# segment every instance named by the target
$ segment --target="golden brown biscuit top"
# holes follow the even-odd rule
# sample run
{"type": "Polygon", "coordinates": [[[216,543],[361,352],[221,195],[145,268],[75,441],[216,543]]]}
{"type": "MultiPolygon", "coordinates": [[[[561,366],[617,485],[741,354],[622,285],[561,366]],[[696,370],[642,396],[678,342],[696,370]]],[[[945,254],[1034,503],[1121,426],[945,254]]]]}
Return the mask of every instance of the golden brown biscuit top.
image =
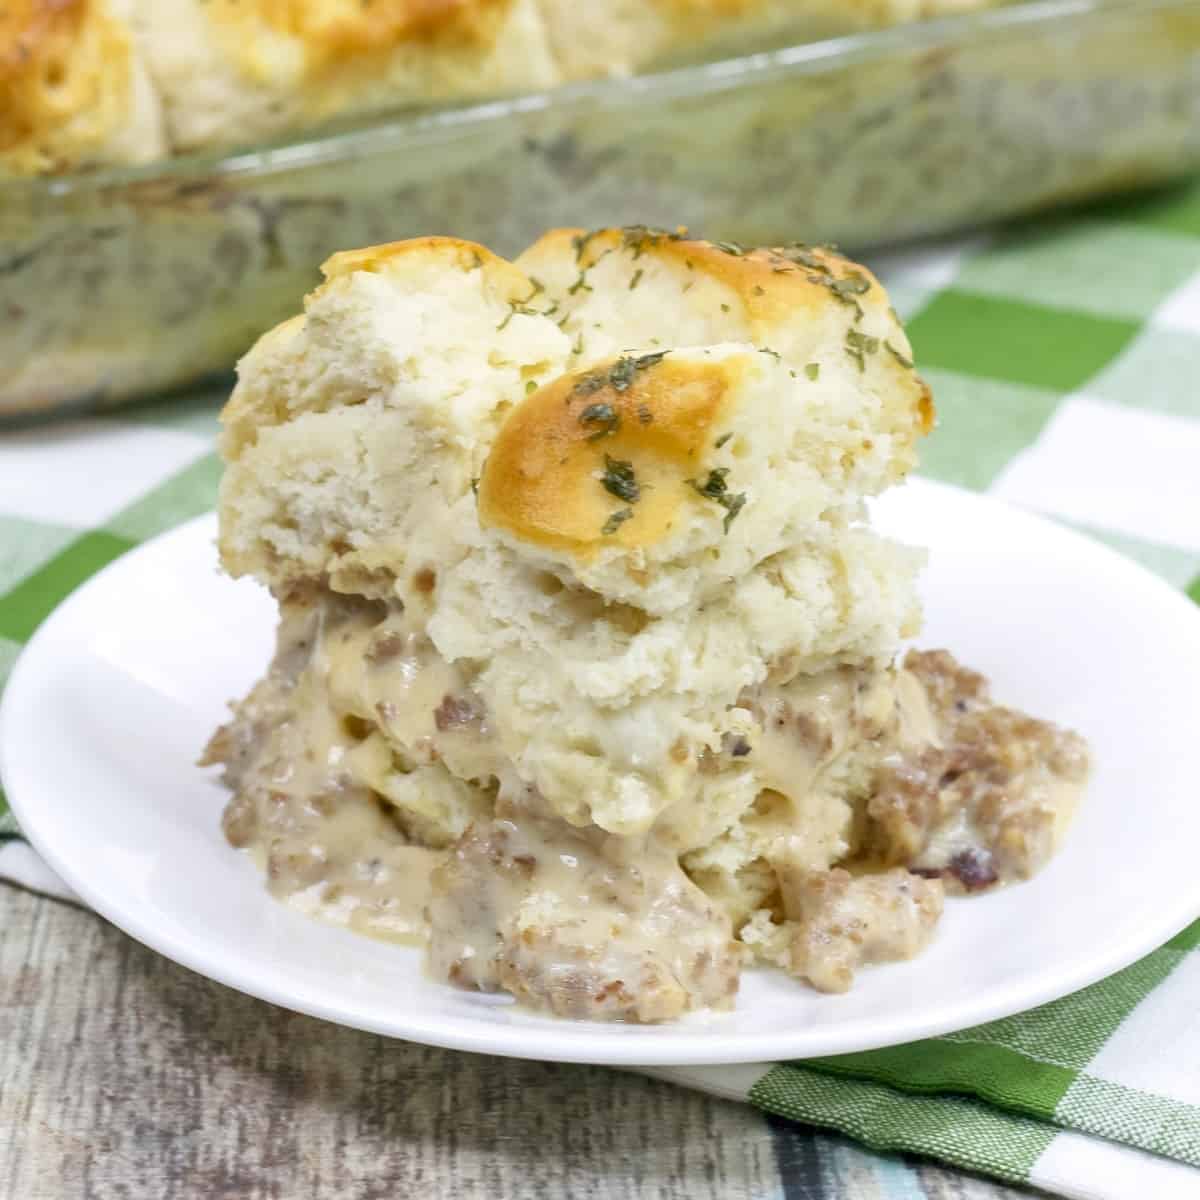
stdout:
{"type": "MultiPolygon", "coordinates": [[[[124,70],[128,54],[128,37],[97,0],[5,0],[0,3],[0,154],[18,152],[75,114],[100,107],[107,99],[97,82],[98,73],[107,69],[115,75],[124,70]]],[[[15,162],[13,166],[37,169],[47,164],[15,162]]],[[[36,157],[36,150],[30,146],[29,154],[36,157]]]]}
{"type": "MultiPolygon", "coordinates": [[[[390,276],[399,286],[419,293],[431,278],[448,271],[464,272],[481,271],[485,290],[494,298],[502,314],[506,305],[512,310],[521,307],[533,289],[529,277],[508,261],[475,242],[450,237],[429,236],[338,252],[329,257],[320,268],[326,280],[305,297],[305,312],[283,322],[261,337],[252,354],[303,337],[308,311],[346,286],[354,275],[364,273],[390,276]]],[[[256,440],[257,429],[278,425],[287,419],[288,410],[273,390],[237,388],[222,411],[221,420],[225,430],[221,443],[222,452],[230,461],[256,440]]]]}
{"type": "Polygon", "coordinates": [[[387,51],[404,41],[428,41],[441,39],[486,45],[493,41],[499,24],[513,0],[209,0],[205,10],[214,24],[250,34],[259,26],[299,41],[305,48],[310,69],[335,65],[346,60],[387,51]]]}
{"type": "Polygon", "coordinates": [[[831,248],[797,243],[784,247],[743,247],[733,242],[715,242],[691,238],[683,227],[673,231],[637,226],[597,230],[561,229],[548,232],[523,253],[522,259],[534,260],[541,255],[572,253],[583,274],[609,254],[619,250],[628,252],[634,267],[642,257],[653,257],[713,277],[735,292],[742,302],[753,339],[801,311],[826,309],[831,298],[849,309],[886,304],[884,291],[873,274],[866,268],[841,256],[831,248]]]}
{"type": "Polygon", "coordinates": [[[69,41],[93,5],[87,0],[7,0],[0,8],[0,79],[25,71],[36,62],[51,58],[64,40],[69,41]]]}
{"type": "Polygon", "coordinates": [[[511,276],[514,282],[528,285],[528,278],[510,263],[480,244],[459,238],[433,235],[333,253],[321,266],[321,272],[327,281],[364,271],[372,273],[401,269],[410,264],[424,266],[434,259],[442,266],[465,270],[480,269],[503,276],[511,276]]]}
{"type": "Polygon", "coordinates": [[[440,270],[481,271],[486,286],[498,300],[516,311],[524,311],[524,302],[534,300],[538,286],[518,267],[478,243],[451,237],[434,235],[334,253],[320,267],[326,280],[305,298],[305,307],[341,280],[358,273],[387,274],[399,280],[409,279],[419,285],[421,277],[440,270]]]}
{"type": "Polygon", "coordinates": [[[684,226],[673,230],[632,226],[589,231],[567,228],[548,231],[517,258],[518,265],[530,275],[560,276],[565,263],[577,278],[570,291],[585,286],[591,292],[590,272],[601,261],[622,262],[623,286],[632,289],[650,262],[658,263],[685,281],[679,303],[684,303],[692,279],[706,277],[722,287],[735,303],[721,308],[726,340],[747,341],[768,349],[788,326],[817,325],[840,313],[848,329],[847,343],[876,349],[893,374],[898,393],[910,397],[918,434],[931,431],[936,416],[929,388],[912,368],[902,328],[882,286],[869,269],[840,255],[834,248],[797,242],[780,247],[746,247],[730,242],[712,242],[691,237],[684,226]],[[861,334],[864,315],[873,319],[876,337],[861,334]]]}
{"type": "Polygon", "coordinates": [[[620,358],[557,379],[522,400],[508,415],[494,443],[478,486],[479,520],[484,527],[501,528],[524,541],[589,559],[603,544],[633,549],[662,541],[678,518],[682,507],[703,501],[690,481],[702,475],[701,460],[718,433],[744,364],[741,356],[708,362],[674,358],[668,351],[620,358]]]}

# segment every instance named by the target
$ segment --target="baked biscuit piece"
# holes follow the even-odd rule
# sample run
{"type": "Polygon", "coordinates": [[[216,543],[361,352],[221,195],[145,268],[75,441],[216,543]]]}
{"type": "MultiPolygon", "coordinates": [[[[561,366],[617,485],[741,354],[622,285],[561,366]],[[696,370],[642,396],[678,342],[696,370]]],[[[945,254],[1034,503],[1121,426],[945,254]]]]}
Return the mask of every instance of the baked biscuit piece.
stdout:
{"type": "Polygon", "coordinates": [[[379,578],[386,591],[406,593],[409,576],[458,546],[460,537],[443,533],[464,497],[473,522],[473,486],[504,412],[520,401],[534,376],[566,369],[570,340],[552,321],[540,315],[532,281],[518,268],[474,244],[443,238],[425,238],[336,255],[323,266],[327,281],[306,298],[304,313],[266,334],[240,363],[238,385],[224,413],[221,449],[229,464],[222,486],[221,550],[224,563],[235,574],[251,573],[277,588],[305,578],[379,578]]]}
{"type": "Polygon", "coordinates": [[[803,246],[755,249],[691,239],[684,233],[636,227],[618,230],[549,232],[515,261],[544,286],[582,375],[557,386],[569,404],[541,395],[530,398],[499,439],[490,468],[505,501],[494,506],[489,476],[481,482],[481,518],[522,538],[527,550],[564,561],[587,586],[657,611],[693,600],[696,586],[733,576],[787,546],[814,518],[853,519],[858,502],[902,478],[915,462],[916,443],[934,420],[929,390],[912,368],[909,343],[882,289],[870,272],[827,249],[803,246]],[[610,535],[576,507],[572,497],[597,499],[588,471],[602,471],[605,456],[626,459],[653,478],[645,501],[634,506],[631,519],[610,535]],[[665,427],[641,419],[642,396],[672,396],[671,442],[664,440],[665,427]],[[596,402],[614,405],[617,423],[602,439],[578,420],[596,402]],[[562,465],[536,461],[568,434],[577,447],[562,465]],[[538,523],[552,493],[558,522],[574,514],[573,534],[538,523]],[[535,414],[556,413],[555,431],[535,414]],[[514,487],[522,473],[537,479],[514,487]]]}
{"type": "Polygon", "coordinates": [[[127,23],[133,0],[8,0],[0,9],[0,176],[57,173],[82,167],[141,163],[162,157],[167,150],[158,101],[127,23]]]}
{"type": "Polygon", "coordinates": [[[156,83],[162,95],[172,144],[177,151],[236,142],[251,144],[290,128],[312,124],[341,114],[362,113],[450,97],[542,88],[560,82],[534,0],[321,0],[156,0],[141,4],[136,20],[156,83]]]}
{"type": "MultiPolygon", "coordinates": [[[[878,285],[843,259],[795,247],[778,255],[737,254],[680,238],[640,249],[645,297],[678,322],[658,316],[641,330],[663,348],[612,354],[639,315],[618,313],[629,294],[628,268],[642,232],[605,231],[589,240],[590,253],[613,252],[585,268],[587,300],[567,277],[579,235],[550,235],[514,266],[466,243],[431,238],[335,257],[301,317],[264,338],[242,365],[242,380],[225,414],[221,547],[225,565],[285,591],[306,580],[403,606],[444,661],[465,665],[504,757],[562,818],[627,834],[641,830],[694,789],[701,755],[752,722],[737,700],[744,689],[847,663],[886,662],[917,620],[911,583],[920,557],[859,527],[861,498],[902,474],[930,415],[927,392],[904,357],[908,347],[878,285]],[[599,359],[571,336],[586,323],[599,359]],[[784,349],[754,345],[768,335],[784,349]]],[[[674,831],[681,850],[754,800],[753,774],[735,764],[704,783],[705,799],[674,831]]]]}
{"type": "Polygon", "coordinates": [[[986,7],[995,0],[600,0],[582,5],[573,0],[540,0],[557,61],[566,78],[631,73],[657,61],[732,53],[911,21],[944,13],[986,7]]]}
{"type": "Polygon", "coordinates": [[[0,13],[0,172],[16,175],[58,173],[83,167],[147,162],[177,152],[256,142],[328,119],[459,97],[534,91],[589,76],[632,72],[673,56],[726,51],[789,37],[814,36],[979,6],[979,0],[724,0],[608,0],[584,5],[565,0],[201,0],[13,0],[0,13]]]}

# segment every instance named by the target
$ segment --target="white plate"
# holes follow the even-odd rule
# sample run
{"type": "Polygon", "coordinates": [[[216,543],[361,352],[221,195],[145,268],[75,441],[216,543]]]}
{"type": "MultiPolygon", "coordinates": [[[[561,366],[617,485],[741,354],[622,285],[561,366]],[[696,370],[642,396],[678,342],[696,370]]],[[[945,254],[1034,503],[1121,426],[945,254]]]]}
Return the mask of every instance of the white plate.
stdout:
{"type": "Polygon", "coordinates": [[[932,947],[914,962],[865,970],[849,996],[821,996],[777,972],[749,971],[733,1013],[692,1017],[672,1027],[603,1026],[538,1017],[500,998],[468,994],[423,977],[419,951],[378,943],[307,919],[268,898],[254,865],[224,842],[218,826],[225,793],[193,762],[231,697],[240,695],[262,670],[270,650],[274,607],[261,589],[217,574],[212,516],[192,522],[121,558],[71,596],[41,628],[17,663],[0,712],[0,758],[5,786],[22,827],[55,870],[105,917],[159,952],[218,981],[289,1008],[378,1033],[462,1049],[550,1060],[649,1065],[720,1063],[831,1054],[908,1041],[997,1018],[1061,996],[1120,968],[1161,943],[1200,913],[1200,805],[1196,801],[1200,613],[1165,584],[1103,547],[1045,521],[955,489],[916,481],[891,495],[876,508],[881,528],[932,550],[923,588],[928,623],[921,644],[948,647],[992,678],[998,698],[1083,731],[1095,748],[1095,776],[1062,854],[1033,882],[949,905],[932,947]]]}

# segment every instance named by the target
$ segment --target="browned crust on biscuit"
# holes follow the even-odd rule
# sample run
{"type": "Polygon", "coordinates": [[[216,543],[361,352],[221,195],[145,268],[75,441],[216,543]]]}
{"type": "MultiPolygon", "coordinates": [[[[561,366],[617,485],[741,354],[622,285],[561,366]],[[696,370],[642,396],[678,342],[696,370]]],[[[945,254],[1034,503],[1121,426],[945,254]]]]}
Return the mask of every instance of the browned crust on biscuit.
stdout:
{"type": "Polygon", "coordinates": [[[8,157],[8,165],[24,173],[71,166],[70,146],[54,146],[55,136],[71,118],[84,114],[93,134],[106,128],[108,115],[129,102],[130,44],[128,34],[97,0],[5,0],[0,6],[0,156],[8,157]]]}
{"type": "MultiPolygon", "coordinates": [[[[327,290],[345,285],[341,282],[359,272],[403,274],[407,269],[416,273],[434,264],[443,270],[483,271],[485,282],[501,304],[518,304],[528,299],[533,287],[529,278],[513,264],[479,244],[467,240],[441,236],[429,236],[338,252],[329,257],[320,268],[326,280],[305,297],[306,312],[327,290]]],[[[271,398],[239,387],[221,411],[221,420],[225,430],[220,449],[230,462],[255,440],[257,429],[282,423],[288,416],[282,405],[271,398]]],[[[297,314],[261,336],[255,349],[259,351],[274,342],[283,343],[301,334],[306,320],[305,314],[297,314]]]]}
{"type": "MultiPolygon", "coordinates": [[[[900,328],[884,289],[872,271],[829,247],[799,243],[776,247],[743,247],[729,242],[713,242],[691,237],[685,227],[669,230],[641,227],[594,229],[562,228],[548,231],[517,258],[519,264],[535,271],[539,258],[571,260],[582,276],[606,256],[620,251],[630,259],[631,270],[652,259],[692,276],[706,275],[733,293],[740,306],[749,339],[757,346],[769,348],[775,331],[798,316],[817,318],[827,315],[831,306],[844,311],[849,323],[856,324],[865,312],[885,313],[900,328]]],[[[918,374],[900,358],[885,354],[883,360],[891,366],[899,387],[911,395],[919,434],[927,434],[936,423],[932,392],[918,374]]]]}
{"type": "Polygon", "coordinates": [[[648,256],[715,279],[737,294],[756,339],[800,311],[826,310],[831,300],[852,311],[856,308],[886,307],[886,293],[868,268],[845,258],[828,247],[794,245],[778,248],[740,246],[691,238],[684,229],[672,231],[635,228],[590,231],[567,228],[548,231],[521,256],[554,253],[574,256],[581,270],[587,271],[603,257],[617,250],[627,250],[636,261],[648,256]]]}
{"type": "Polygon", "coordinates": [[[342,65],[349,61],[388,53],[401,43],[442,41],[484,46],[491,44],[513,0],[307,0],[208,0],[208,16],[219,27],[238,29],[253,21],[300,42],[305,48],[310,69],[342,65]]]}
{"type": "Polygon", "coordinates": [[[402,271],[410,261],[414,267],[428,263],[431,258],[440,259],[446,268],[466,271],[481,269],[491,283],[498,284],[500,295],[506,299],[527,295],[530,289],[530,278],[512,263],[477,243],[462,239],[442,236],[428,236],[334,253],[322,264],[321,269],[326,281],[307,297],[308,303],[338,279],[360,272],[402,271]]]}
{"type": "Polygon", "coordinates": [[[704,452],[721,426],[744,367],[742,356],[714,361],[679,360],[670,355],[615,359],[582,372],[564,375],[522,400],[506,419],[493,446],[477,490],[481,525],[501,529],[528,543],[589,558],[605,544],[629,550],[659,542],[672,530],[684,505],[706,503],[687,481],[701,474],[704,452]],[[607,466],[612,463],[628,463],[640,495],[634,500],[614,494],[604,484],[607,466]]]}
{"type": "Polygon", "coordinates": [[[494,264],[511,265],[480,244],[463,239],[432,235],[336,252],[321,265],[321,272],[326,279],[349,275],[358,271],[377,272],[407,257],[427,252],[444,255],[448,265],[456,265],[466,270],[494,264]]]}

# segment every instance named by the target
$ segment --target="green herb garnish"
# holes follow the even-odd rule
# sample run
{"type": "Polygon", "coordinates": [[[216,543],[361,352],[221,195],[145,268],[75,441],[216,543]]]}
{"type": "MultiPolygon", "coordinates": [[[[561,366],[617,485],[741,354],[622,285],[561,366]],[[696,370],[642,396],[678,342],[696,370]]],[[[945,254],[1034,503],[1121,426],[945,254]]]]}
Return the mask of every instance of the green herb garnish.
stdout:
{"type": "Polygon", "coordinates": [[[892,356],[902,367],[910,369],[914,366],[913,361],[898,350],[889,340],[885,340],[883,344],[886,349],[892,356]]]}
{"type": "Polygon", "coordinates": [[[615,391],[624,392],[631,386],[637,373],[661,362],[669,351],[659,351],[636,357],[621,356],[608,373],[608,383],[615,391]]]}
{"type": "Polygon", "coordinates": [[[684,233],[678,230],[674,231],[643,225],[630,225],[622,228],[622,244],[625,249],[632,251],[633,260],[637,260],[648,246],[655,246],[664,241],[679,241],[684,237],[684,233]]]}
{"type": "Polygon", "coordinates": [[[729,472],[729,468],[715,468],[710,470],[709,477],[704,481],[690,480],[686,481],[700,493],[707,498],[714,500],[727,493],[727,487],[726,478],[729,472]]]}
{"type": "Polygon", "coordinates": [[[592,231],[574,235],[571,240],[575,255],[576,264],[581,263],[587,246],[591,240],[597,236],[600,231],[592,231]]]}
{"type": "Polygon", "coordinates": [[[624,522],[632,518],[634,514],[632,508],[625,508],[614,511],[608,518],[602,528],[602,534],[607,536],[615,533],[624,522]]]}
{"type": "Polygon", "coordinates": [[[525,315],[544,315],[539,310],[529,307],[530,302],[544,289],[544,285],[536,278],[530,276],[531,290],[528,296],[518,301],[509,301],[509,311],[503,319],[497,326],[497,331],[501,331],[507,327],[514,315],[520,314],[525,315]]]}
{"type": "Polygon", "coordinates": [[[529,395],[536,391],[538,386],[536,381],[531,379],[526,382],[525,387],[525,394],[529,395]]]}
{"type": "Polygon", "coordinates": [[[620,423],[620,416],[611,404],[605,403],[597,403],[586,406],[579,418],[582,425],[596,425],[600,427],[589,435],[588,441],[596,440],[615,433],[620,423]]]}
{"type": "Polygon", "coordinates": [[[860,372],[865,370],[865,355],[874,353],[879,349],[880,339],[866,335],[855,329],[851,329],[846,332],[845,345],[846,354],[856,363],[860,372]]]}
{"type": "Polygon", "coordinates": [[[719,449],[729,442],[733,436],[733,432],[729,431],[719,437],[714,444],[715,448],[719,449]]]}
{"type": "Polygon", "coordinates": [[[733,521],[739,513],[747,501],[747,496],[744,492],[726,496],[718,501],[727,511],[723,523],[723,531],[727,534],[733,521]]]}
{"type": "Polygon", "coordinates": [[[814,252],[814,248],[808,244],[799,241],[790,243],[784,252],[785,256],[809,268],[819,270],[829,270],[827,264],[814,252]]]}
{"type": "Polygon", "coordinates": [[[820,373],[820,364],[816,362],[810,362],[805,365],[804,371],[807,378],[811,381],[816,381],[820,373]]]}
{"type": "Polygon", "coordinates": [[[852,297],[864,294],[870,290],[871,284],[867,278],[858,272],[850,271],[844,277],[833,280],[826,285],[839,299],[845,301],[852,297]]]}
{"type": "Polygon", "coordinates": [[[626,460],[615,459],[606,454],[604,471],[600,482],[609,493],[630,503],[636,503],[640,498],[641,490],[636,478],[632,463],[626,460]]]}
{"type": "Polygon", "coordinates": [[[726,479],[730,468],[715,468],[710,470],[708,477],[704,481],[692,480],[686,481],[704,497],[721,505],[727,511],[723,523],[724,532],[728,533],[732,523],[747,501],[746,493],[729,493],[726,479]]]}
{"type": "MultiPolygon", "coordinates": [[[[610,368],[590,371],[577,382],[568,398],[578,395],[591,395],[609,386],[616,392],[626,392],[633,383],[638,373],[661,362],[670,351],[663,350],[639,356],[621,355],[610,368]]],[[[642,423],[648,423],[647,417],[642,423]]]]}

